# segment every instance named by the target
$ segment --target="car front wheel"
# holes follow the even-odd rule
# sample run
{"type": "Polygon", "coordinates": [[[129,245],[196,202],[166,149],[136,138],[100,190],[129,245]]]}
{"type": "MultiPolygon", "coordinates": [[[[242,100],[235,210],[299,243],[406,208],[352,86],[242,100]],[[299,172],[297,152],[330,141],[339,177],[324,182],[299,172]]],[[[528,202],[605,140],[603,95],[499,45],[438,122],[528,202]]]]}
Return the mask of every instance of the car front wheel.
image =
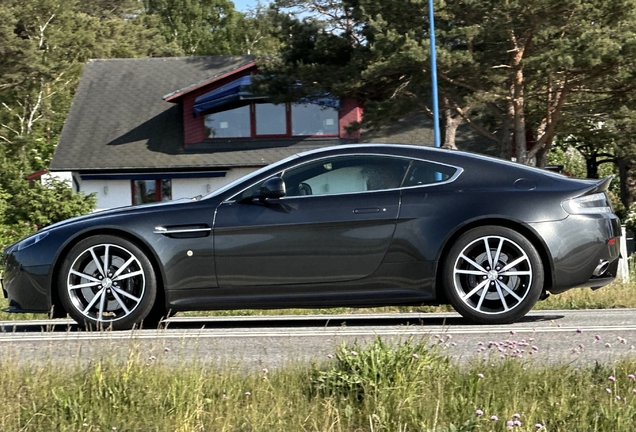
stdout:
{"type": "Polygon", "coordinates": [[[156,276],[150,262],[144,253],[134,244],[122,238],[108,235],[99,235],[84,239],[74,246],[65,257],[58,280],[59,296],[64,307],[71,317],[79,323],[91,328],[101,329],[105,328],[128,329],[140,324],[153,308],[157,292],[156,276]]]}
{"type": "Polygon", "coordinates": [[[474,322],[486,324],[508,323],[516,321],[529,312],[536,303],[543,289],[544,279],[544,270],[539,254],[530,241],[520,234],[508,228],[495,226],[486,226],[473,229],[462,235],[451,248],[445,262],[444,276],[446,291],[450,302],[459,313],[474,322]]]}

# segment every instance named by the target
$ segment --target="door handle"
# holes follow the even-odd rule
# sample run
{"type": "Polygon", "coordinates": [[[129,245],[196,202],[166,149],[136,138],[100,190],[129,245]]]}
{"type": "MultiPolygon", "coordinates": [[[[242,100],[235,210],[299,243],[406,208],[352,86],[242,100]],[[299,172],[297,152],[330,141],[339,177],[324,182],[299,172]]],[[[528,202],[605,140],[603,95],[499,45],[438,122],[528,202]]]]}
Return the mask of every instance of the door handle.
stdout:
{"type": "MultiPolygon", "coordinates": [[[[380,208],[359,208],[354,210],[354,213],[357,214],[378,213],[380,212],[380,208]]],[[[383,211],[386,211],[386,209],[383,209],[383,211]]]]}

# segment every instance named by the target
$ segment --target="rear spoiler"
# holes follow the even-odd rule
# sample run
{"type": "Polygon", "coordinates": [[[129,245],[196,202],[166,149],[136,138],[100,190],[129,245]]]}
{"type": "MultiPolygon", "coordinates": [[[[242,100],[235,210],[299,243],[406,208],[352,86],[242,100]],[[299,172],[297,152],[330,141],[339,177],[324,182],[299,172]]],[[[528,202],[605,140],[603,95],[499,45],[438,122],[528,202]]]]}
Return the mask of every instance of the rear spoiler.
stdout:
{"type": "Polygon", "coordinates": [[[596,193],[603,192],[607,191],[611,182],[614,177],[614,175],[610,175],[600,180],[597,180],[592,188],[588,190],[585,194],[591,194],[596,193]]]}

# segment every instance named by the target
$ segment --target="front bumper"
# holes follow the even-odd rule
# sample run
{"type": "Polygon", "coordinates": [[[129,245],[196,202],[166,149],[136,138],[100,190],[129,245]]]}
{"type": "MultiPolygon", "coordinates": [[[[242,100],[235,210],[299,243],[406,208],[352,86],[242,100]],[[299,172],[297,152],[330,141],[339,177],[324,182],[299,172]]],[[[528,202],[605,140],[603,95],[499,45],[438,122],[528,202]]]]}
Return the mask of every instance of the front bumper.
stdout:
{"type": "Polygon", "coordinates": [[[3,258],[4,269],[4,273],[2,281],[2,289],[4,297],[9,300],[9,307],[5,310],[8,312],[49,312],[51,305],[50,299],[49,278],[50,265],[35,265],[27,266],[22,263],[19,252],[14,252],[10,249],[5,251],[3,258]]]}

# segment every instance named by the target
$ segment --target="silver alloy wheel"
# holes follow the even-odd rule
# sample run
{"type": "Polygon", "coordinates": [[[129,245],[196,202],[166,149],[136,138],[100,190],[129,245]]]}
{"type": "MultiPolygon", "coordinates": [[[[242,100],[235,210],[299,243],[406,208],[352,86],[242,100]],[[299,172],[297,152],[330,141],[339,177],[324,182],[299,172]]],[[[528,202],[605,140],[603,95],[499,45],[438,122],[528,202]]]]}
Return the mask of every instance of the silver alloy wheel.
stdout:
{"type": "Polygon", "coordinates": [[[129,316],[139,305],[144,297],[146,285],[146,279],[143,268],[138,258],[125,248],[114,244],[97,244],[86,249],[73,261],[68,272],[66,287],[70,301],[79,313],[90,320],[105,323],[117,321],[129,316]]]}
{"type": "Polygon", "coordinates": [[[508,238],[499,236],[483,236],[469,243],[461,252],[455,261],[453,269],[453,284],[459,298],[469,308],[481,314],[495,315],[509,312],[521,304],[528,294],[532,286],[533,270],[530,259],[522,247],[508,238]]]}

